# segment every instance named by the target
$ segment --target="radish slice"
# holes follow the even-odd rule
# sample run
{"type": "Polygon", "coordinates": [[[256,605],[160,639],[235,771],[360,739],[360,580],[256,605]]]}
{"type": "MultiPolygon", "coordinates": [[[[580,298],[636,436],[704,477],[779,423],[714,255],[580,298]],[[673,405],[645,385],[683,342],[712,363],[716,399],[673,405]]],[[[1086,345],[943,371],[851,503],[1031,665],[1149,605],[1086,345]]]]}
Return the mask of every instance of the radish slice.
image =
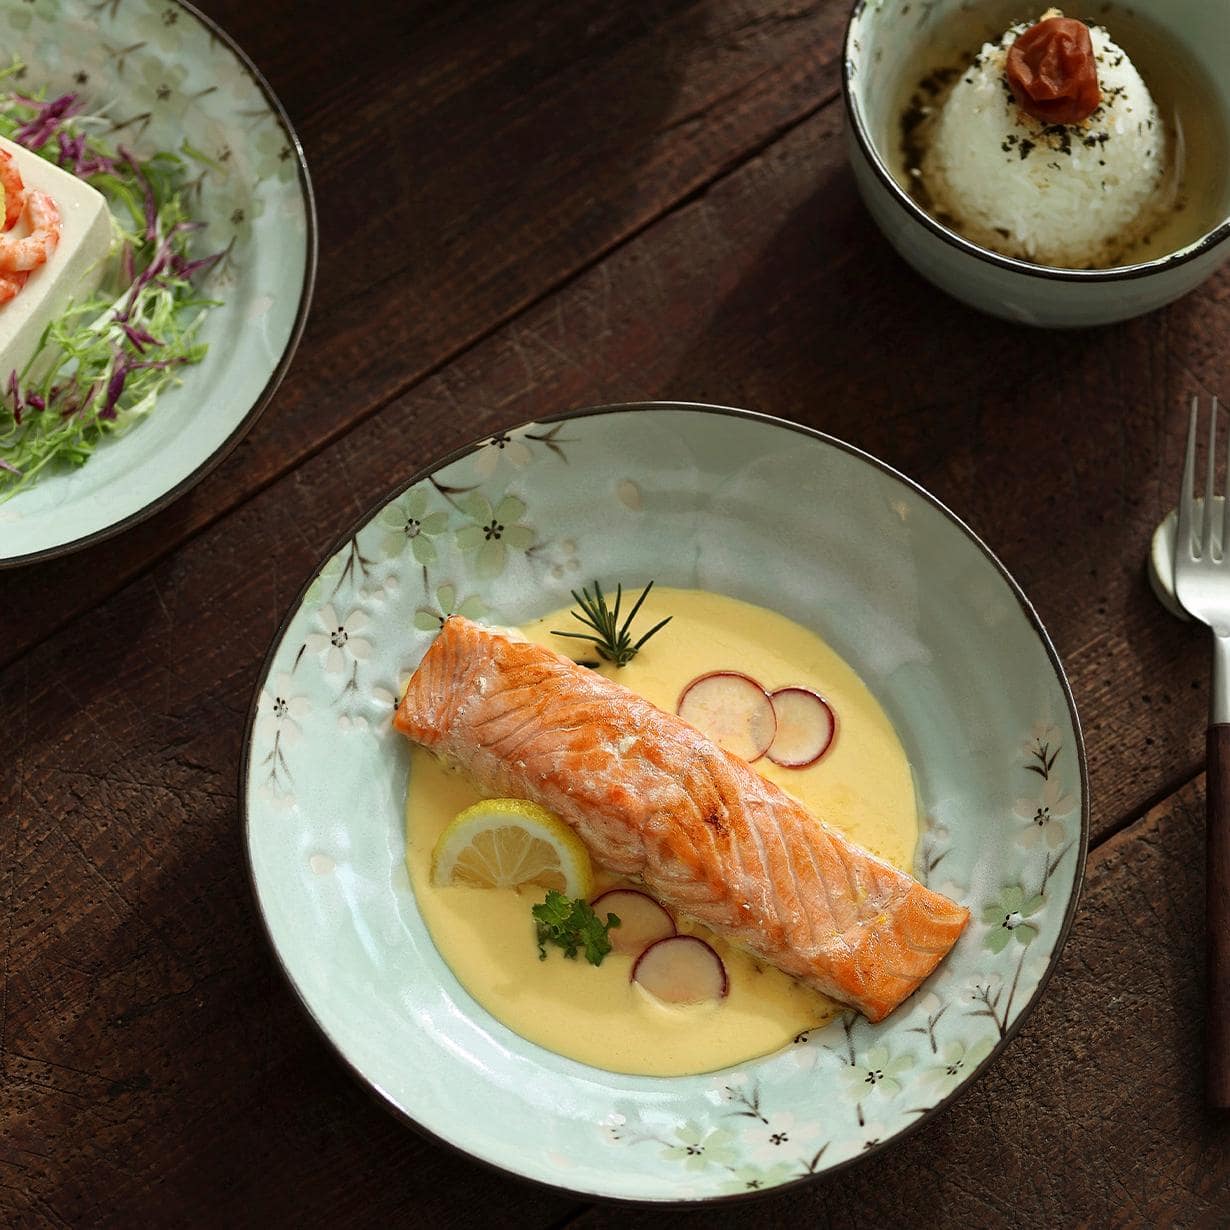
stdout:
{"type": "Polygon", "coordinates": [[[719,746],[751,763],[763,756],[773,742],[776,734],[777,722],[772,701],[761,685],[747,675],[724,671],[702,675],[687,685],[679,699],[676,713],[719,746]]]}
{"type": "Polygon", "coordinates": [[[632,980],[661,1001],[674,1004],[718,1001],[728,993],[728,982],[724,964],[711,945],[692,935],[678,935],[652,943],[639,957],[632,970],[632,980]]]}
{"type": "Polygon", "coordinates": [[[600,917],[613,912],[620,920],[620,924],[609,931],[609,939],[615,951],[632,955],[640,953],[647,947],[662,939],[676,936],[676,928],[673,918],[659,903],[645,893],[631,889],[612,889],[602,894],[590,904],[600,917]]]}
{"type": "Polygon", "coordinates": [[[776,735],[766,754],[772,762],[783,767],[802,768],[813,764],[825,754],[832,744],[836,731],[836,716],[828,704],[817,692],[801,687],[786,687],[772,693],[770,699],[776,715],[776,735]]]}

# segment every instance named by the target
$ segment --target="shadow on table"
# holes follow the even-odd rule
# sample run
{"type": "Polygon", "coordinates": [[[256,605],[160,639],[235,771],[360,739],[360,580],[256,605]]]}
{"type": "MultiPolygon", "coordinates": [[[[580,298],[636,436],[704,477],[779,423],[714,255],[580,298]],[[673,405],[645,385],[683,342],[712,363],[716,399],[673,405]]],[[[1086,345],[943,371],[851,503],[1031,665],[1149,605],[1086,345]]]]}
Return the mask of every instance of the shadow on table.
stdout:
{"type": "MultiPolygon", "coordinates": [[[[56,1160],[24,1174],[28,1193],[75,1224],[91,1224],[102,1209],[131,1225],[210,1219],[228,1225],[316,1225],[339,1215],[344,1224],[393,1224],[415,1210],[480,1225],[496,1206],[515,1224],[553,1224],[576,1202],[479,1170],[463,1156],[429,1142],[389,1114],[346,1070],[308,1022],[268,950],[243,869],[239,819],[232,800],[198,801],[200,815],[168,805],[164,832],[130,832],[126,793],[116,785],[108,793],[125,851],[91,878],[109,904],[78,915],[45,950],[41,974],[29,964],[11,988],[26,1004],[9,1030],[9,1046],[32,1057],[30,1075],[61,1091],[55,1097],[43,1083],[18,1142],[32,1156],[56,1160]]],[[[94,853],[85,827],[97,818],[67,817],[73,840],[94,853]]]]}
{"type": "Polygon", "coordinates": [[[1145,582],[1144,564],[1153,527],[1174,501],[1190,395],[1215,390],[1228,371],[1218,338],[1227,275],[1157,314],[1095,330],[1056,332],[1025,328],[982,315],[931,287],[897,256],[863,209],[849,168],[831,163],[752,258],[740,253],[741,274],[713,306],[706,326],[674,366],[670,395],[742,405],[817,427],[868,451],[920,482],[973,528],[1017,579],[1056,638],[1086,729],[1094,791],[1104,810],[1094,814],[1094,837],[1115,821],[1114,808],[1174,788],[1202,763],[1202,725],[1191,717],[1208,685],[1203,637],[1162,613],[1145,582]],[[1137,681],[1123,704],[1124,675],[1137,681]]]}
{"type": "Polygon", "coordinates": [[[1199,316],[1198,298],[1173,305],[1166,320],[1147,318],[1093,330],[1057,332],[1026,328],[983,315],[935,289],[901,260],[871,222],[844,162],[830,168],[749,262],[736,285],[715,304],[703,333],[674,366],[670,394],[745,406],[813,426],[868,451],[923,483],[978,531],[1024,581],[1042,580],[1059,560],[1082,561],[1082,583],[1099,585],[1099,569],[1126,560],[1135,571],[1143,557],[1142,527],[1161,505],[1158,486],[1170,483],[1183,399],[1195,380],[1167,350],[1167,337],[1199,316]]]}

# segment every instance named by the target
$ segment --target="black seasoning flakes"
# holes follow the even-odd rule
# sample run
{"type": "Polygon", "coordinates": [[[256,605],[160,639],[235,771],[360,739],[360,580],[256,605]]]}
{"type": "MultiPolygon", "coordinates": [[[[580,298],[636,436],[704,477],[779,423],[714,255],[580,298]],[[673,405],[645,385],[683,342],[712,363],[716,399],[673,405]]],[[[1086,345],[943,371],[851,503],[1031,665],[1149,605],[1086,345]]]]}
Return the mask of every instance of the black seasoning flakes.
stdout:
{"type": "MultiPolygon", "coordinates": [[[[906,106],[898,110],[900,150],[904,157],[902,181],[912,197],[941,224],[963,234],[962,208],[951,203],[943,165],[931,166],[931,149],[948,95],[955,86],[961,93],[976,85],[978,107],[990,107],[1002,129],[995,133],[1004,162],[998,174],[1041,190],[1063,187],[1064,172],[1079,164],[1079,188],[1088,193],[1090,204],[1100,211],[1098,196],[1113,197],[1120,182],[1109,175],[1105,146],[1113,134],[1111,128],[1129,110],[1135,109],[1130,87],[1114,83],[1115,72],[1122,75],[1129,58],[1114,46],[1094,50],[1102,79],[1100,97],[1091,115],[1075,124],[1054,123],[1028,116],[1019,106],[1004,68],[1004,50],[1027,25],[1022,25],[966,55],[955,55],[949,66],[930,73],[917,82],[906,106]],[[1011,163],[1025,161],[1037,153],[1029,170],[1011,171],[1011,163]],[[1005,93],[995,91],[996,81],[1005,93]],[[939,179],[931,183],[932,171],[939,179]]],[[[992,249],[1011,252],[1018,243],[1009,228],[993,216],[969,220],[992,249]]],[[[1155,147],[1166,122],[1149,117],[1147,108],[1130,143],[1135,151],[1147,127],[1155,147]]],[[[1159,155],[1156,148],[1144,154],[1151,161],[1159,155]]],[[[962,0],[960,7],[970,7],[969,0],[962,0]]],[[[978,133],[980,142],[990,134],[978,133]]],[[[992,137],[988,150],[996,149],[992,137]]]]}
{"type": "Polygon", "coordinates": [[[923,179],[922,165],[928,142],[927,128],[937,113],[943,96],[964,71],[963,67],[948,66],[934,70],[919,82],[900,118],[901,149],[912,197],[925,208],[932,211],[934,203],[923,179]]]}
{"type": "Polygon", "coordinates": [[[1042,130],[1041,136],[1047,138],[1051,148],[1070,156],[1072,151],[1072,133],[1068,126],[1061,124],[1051,124],[1042,130]]]}

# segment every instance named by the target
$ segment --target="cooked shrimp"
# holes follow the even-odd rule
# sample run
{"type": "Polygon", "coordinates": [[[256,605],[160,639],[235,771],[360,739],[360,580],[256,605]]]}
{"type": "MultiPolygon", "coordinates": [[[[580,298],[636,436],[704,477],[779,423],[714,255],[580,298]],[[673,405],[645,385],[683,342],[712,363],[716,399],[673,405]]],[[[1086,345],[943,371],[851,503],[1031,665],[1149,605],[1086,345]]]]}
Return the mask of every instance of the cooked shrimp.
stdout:
{"type": "Polygon", "coordinates": [[[31,232],[23,238],[15,238],[11,231],[0,235],[0,273],[28,272],[44,264],[55,251],[61,231],[61,217],[55,202],[45,193],[35,190],[26,195],[25,212],[31,232]]]}
{"type": "Polygon", "coordinates": [[[7,151],[0,150],[0,184],[4,191],[5,214],[3,228],[6,232],[12,229],[24,209],[26,196],[24,184],[17,163],[7,151]]]}
{"type": "Polygon", "coordinates": [[[0,273],[0,306],[12,300],[23,288],[30,274],[23,272],[16,273],[0,273]]]}

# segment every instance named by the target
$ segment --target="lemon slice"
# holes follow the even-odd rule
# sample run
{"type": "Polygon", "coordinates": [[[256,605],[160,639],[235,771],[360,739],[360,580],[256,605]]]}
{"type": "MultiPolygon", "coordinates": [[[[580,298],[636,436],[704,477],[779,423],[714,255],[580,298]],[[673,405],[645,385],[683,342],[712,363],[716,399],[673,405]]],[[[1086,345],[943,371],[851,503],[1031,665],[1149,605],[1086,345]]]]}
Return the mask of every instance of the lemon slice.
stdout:
{"type": "Polygon", "coordinates": [[[510,887],[532,883],[555,889],[571,896],[588,898],[593,888],[592,868],[587,849],[566,823],[545,808],[527,801],[508,798],[485,800],[461,811],[440,835],[432,855],[432,879],[436,885],[467,884],[489,887],[510,887]]]}

